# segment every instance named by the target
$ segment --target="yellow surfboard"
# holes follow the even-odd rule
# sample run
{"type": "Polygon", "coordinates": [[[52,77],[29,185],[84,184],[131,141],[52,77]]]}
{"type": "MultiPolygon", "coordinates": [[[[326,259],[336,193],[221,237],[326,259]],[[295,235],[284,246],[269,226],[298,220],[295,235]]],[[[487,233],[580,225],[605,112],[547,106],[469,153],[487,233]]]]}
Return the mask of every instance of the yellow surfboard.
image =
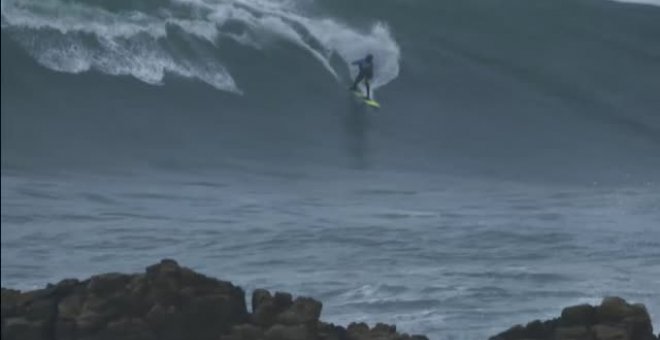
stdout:
{"type": "Polygon", "coordinates": [[[352,91],[356,97],[357,97],[362,100],[367,105],[376,108],[380,108],[380,104],[376,101],[372,99],[367,99],[365,95],[360,91],[352,91]]]}

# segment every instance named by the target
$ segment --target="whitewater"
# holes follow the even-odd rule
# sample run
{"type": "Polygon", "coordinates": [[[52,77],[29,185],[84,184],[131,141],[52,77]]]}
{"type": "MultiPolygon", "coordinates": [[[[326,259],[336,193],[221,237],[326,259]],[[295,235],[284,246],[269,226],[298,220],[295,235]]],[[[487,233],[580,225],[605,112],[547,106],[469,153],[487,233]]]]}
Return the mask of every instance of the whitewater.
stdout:
{"type": "Polygon", "coordinates": [[[374,80],[374,88],[387,83],[398,76],[399,49],[385,24],[376,21],[367,29],[361,31],[330,19],[309,17],[299,14],[297,3],[284,1],[219,1],[215,0],[195,1],[176,0],[167,3],[162,8],[154,7],[149,13],[130,8],[118,11],[102,6],[95,6],[80,2],[8,0],[2,2],[3,28],[19,36],[19,41],[43,66],[62,72],[79,73],[93,69],[112,75],[130,75],[149,84],[161,84],[166,73],[195,78],[221,90],[240,93],[240,89],[221,60],[225,40],[229,39],[247,48],[260,49],[285,41],[292,44],[315,59],[333,77],[340,80],[335,66],[331,65],[334,59],[342,60],[346,72],[351,62],[371,52],[379,59],[378,76],[374,80]],[[196,50],[185,52],[171,46],[171,41],[179,38],[196,50]]]}

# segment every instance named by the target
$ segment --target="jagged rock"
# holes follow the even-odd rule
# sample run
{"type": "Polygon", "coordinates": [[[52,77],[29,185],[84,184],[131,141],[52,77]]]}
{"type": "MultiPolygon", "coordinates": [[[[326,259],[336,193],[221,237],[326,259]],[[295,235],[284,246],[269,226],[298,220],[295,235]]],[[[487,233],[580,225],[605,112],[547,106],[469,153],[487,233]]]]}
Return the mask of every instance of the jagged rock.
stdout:
{"type": "MultiPolygon", "coordinates": [[[[276,323],[279,316],[293,305],[292,296],[290,293],[276,292],[273,297],[269,293],[262,290],[256,290],[253,294],[252,304],[253,308],[252,322],[257,325],[265,329],[270,327],[276,323]]],[[[291,315],[290,317],[295,317],[295,315],[291,315]]]]}
{"type": "Polygon", "coordinates": [[[282,311],[290,307],[293,303],[292,295],[290,293],[280,292],[276,292],[273,298],[274,303],[277,309],[277,310],[282,311]]]}
{"type": "Polygon", "coordinates": [[[259,326],[263,328],[267,328],[275,323],[275,319],[278,313],[278,309],[275,305],[274,300],[269,294],[267,298],[265,295],[260,297],[264,299],[258,303],[257,308],[253,310],[252,317],[252,323],[259,326]]]}
{"type": "Polygon", "coordinates": [[[130,275],[114,273],[96,275],[85,281],[65,280],[41,290],[22,293],[3,289],[2,293],[3,323],[3,339],[20,339],[34,337],[42,339],[82,339],[89,340],[112,339],[164,339],[217,339],[221,334],[228,333],[232,326],[248,321],[248,316],[243,290],[229,283],[210,278],[180,266],[174,260],[164,260],[157,264],[149,267],[145,274],[130,275]]]}
{"type": "Polygon", "coordinates": [[[637,304],[631,305],[621,298],[617,297],[606,297],[599,306],[580,305],[569,307],[563,310],[560,318],[543,322],[537,320],[530,323],[526,327],[517,326],[491,338],[493,340],[516,340],[520,339],[559,340],[649,340],[658,339],[653,335],[651,321],[648,313],[643,305],[637,304]]]}
{"type": "Polygon", "coordinates": [[[592,306],[587,304],[583,304],[565,308],[562,310],[561,317],[562,324],[567,326],[580,325],[584,325],[593,324],[595,320],[595,311],[596,309],[592,306]]]}
{"type": "Polygon", "coordinates": [[[410,336],[406,334],[400,334],[396,332],[396,327],[394,326],[383,324],[378,324],[371,329],[370,329],[368,325],[364,323],[351,323],[347,329],[347,338],[351,340],[428,340],[426,336],[416,335],[410,336]]]}
{"type": "Polygon", "coordinates": [[[631,312],[631,306],[623,299],[619,297],[607,297],[603,299],[601,304],[596,311],[596,318],[598,323],[617,322],[627,315],[631,312]]]}
{"type": "Polygon", "coordinates": [[[103,296],[115,294],[124,292],[127,285],[130,279],[130,275],[115,273],[109,273],[105,274],[97,275],[91,277],[88,282],[87,287],[88,292],[96,295],[103,296]]]}
{"type": "MultiPolygon", "coordinates": [[[[400,334],[393,325],[377,324],[371,329],[366,323],[354,323],[345,328],[321,322],[322,303],[311,298],[299,297],[294,300],[291,294],[280,292],[274,294],[262,289],[254,290],[251,301],[252,313],[248,313],[243,290],[227,282],[208,277],[181,266],[174,260],[164,260],[147,268],[145,273],[129,275],[115,273],[96,275],[85,281],[68,279],[42,289],[26,292],[2,288],[2,340],[41,340],[64,339],[87,340],[283,340],[428,340],[425,336],[400,334]]],[[[659,340],[653,334],[652,324],[646,308],[640,304],[631,305],[621,298],[608,297],[598,306],[581,305],[564,308],[559,318],[546,321],[533,321],[524,326],[516,326],[492,338],[498,340],[659,340]]]]}
{"type": "Polygon", "coordinates": [[[272,296],[270,292],[264,289],[257,289],[253,291],[252,298],[252,310],[253,312],[257,310],[262,304],[271,300],[272,296]]]}
{"type": "Polygon", "coordinates": [[[326,340],[344,340],[348,339],[348,334],[346,329],[342,327],[327,323],[319,322],[317,326],[317,332],[319,339],[326,340]]]}
{"type": "Polygon", "coordinates": [[[292,325],[316,323],[319,320],[322,308],[322,304],[320,302],[310,298],[298,298],[293,302],[291,306],[278,315],[276,319],[279,324],[292,325]]]}

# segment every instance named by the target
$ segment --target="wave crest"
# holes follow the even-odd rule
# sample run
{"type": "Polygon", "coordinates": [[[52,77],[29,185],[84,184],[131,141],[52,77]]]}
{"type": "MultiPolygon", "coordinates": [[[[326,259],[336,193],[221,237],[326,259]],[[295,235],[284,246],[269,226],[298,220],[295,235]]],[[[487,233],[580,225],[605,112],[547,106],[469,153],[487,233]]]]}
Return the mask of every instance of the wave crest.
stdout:
{"type": "Polygon", "coordinates": [[[139,6],[139,2],[120,8],[109,8],[96,4],[55,0],[2,0],[2,27],[15,39],[42,65],[56,71],[74,73],[96,70],[111,75],[129,75],[150,84],[161,84],[166,74],[170,73],[189,78],[195,78],[221,90],[237,93],[241,92],[229,69],[222,63],[223,49],[222,39],[232,39],[239,47],[262,51],[283,41],[293,44],[313,57],[336,80],[340,80],[339,71],[330,61],[336,56],[343,61],[344,67],[369,52],[377,56],[375,87],[383,86],[398,76],[400,51],[386,24],[374,23],[369,31],[361,31],[331,18],[317,18],[305,15],[295,2],[270,0],[172,0],[156,6],[139,6]]]}

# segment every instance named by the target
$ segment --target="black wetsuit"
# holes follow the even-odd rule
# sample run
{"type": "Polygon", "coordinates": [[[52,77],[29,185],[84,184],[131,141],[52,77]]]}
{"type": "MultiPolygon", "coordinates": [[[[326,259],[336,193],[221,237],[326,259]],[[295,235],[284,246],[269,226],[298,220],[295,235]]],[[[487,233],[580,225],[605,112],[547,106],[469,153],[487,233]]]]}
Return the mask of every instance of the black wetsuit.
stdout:
{"type": "Polygon", "coordinates": [[[366,96],[369,100],[370,96],[370,82],[373,77],[373,61],[369,58],[359,60],[355,61],[351,64],[359,66],[359,72],[351,88],[352,90],[356,90],[359,83],[364,80],[365,85],[366,89],[366,96]]]}

